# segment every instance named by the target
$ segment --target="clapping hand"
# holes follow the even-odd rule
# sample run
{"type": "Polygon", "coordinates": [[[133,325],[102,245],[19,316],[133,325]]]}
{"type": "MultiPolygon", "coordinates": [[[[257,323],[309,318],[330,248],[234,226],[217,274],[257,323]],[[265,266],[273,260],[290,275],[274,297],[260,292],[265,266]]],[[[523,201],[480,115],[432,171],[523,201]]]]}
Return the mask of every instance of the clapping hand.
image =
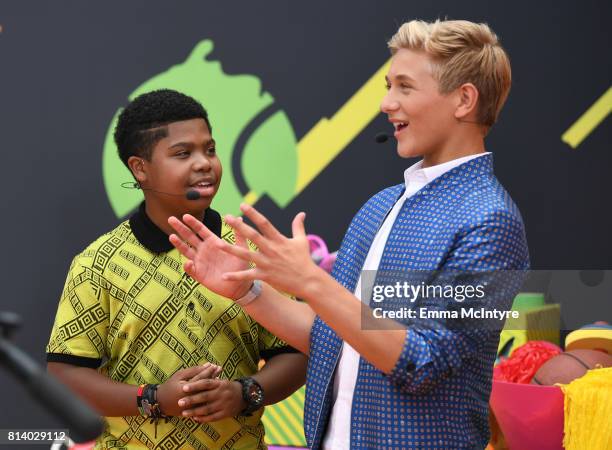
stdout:
{"type": "Polygon", "coordinates": [[[309,246],[304,227],[305,212],[297,214],[292,223],[293,238],[289,238],[283,235],[272,225],[268,219],[251,206],[243,204],[240,209],[255,225],[257,229],[247,225],[240,217],[226,216],[226,221],[235,231],[237,245],[232,245],[217,237],[199,221],[190,215],[183,215],[184,223],[173,217],[169,218],[169,223],[177,233],[170,236],[170,241],[188,260],[185,264],[186,272],[201,283],[221,295],[235,299],[244,296],[255,279],[261,280],[281,291],[288,292],[302,298],[308,293],[310,282],[325,273],[314,264],[310,256],[309,246]],[[259,248],[258,252],[250,251],[246,242],[247,238],[259,248]],[[249,267],[249,262],[254,263],[254,267],[249,267]]]}

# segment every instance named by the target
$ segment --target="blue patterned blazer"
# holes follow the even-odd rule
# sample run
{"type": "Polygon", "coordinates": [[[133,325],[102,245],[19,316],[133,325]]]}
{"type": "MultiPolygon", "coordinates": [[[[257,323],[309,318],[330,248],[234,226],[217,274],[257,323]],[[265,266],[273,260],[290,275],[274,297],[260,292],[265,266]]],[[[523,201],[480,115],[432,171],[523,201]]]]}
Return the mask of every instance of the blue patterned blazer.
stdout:
{"type": "MultiPolygon", "coordinates": [[[[499,331],[480,328],[458,330],[446,327],[443,322],[437,327],[426,329],[409,326],[404,346],[397,364],[390,374],[384,374],[361,357],[351,412],[351,449],[403,448],[408,449],[483,449],[489,440],[488,409],[493,364],[499,339],[499,331]]],[[[522,218],[515,204],[493,174],[491,154],[468,161],[441,175],[405,201],[390,231],[378,271],[440,270],[467,271],[526,270],[530,263],[522,218]]],[[[305,434],[310,449],[320,448],[332,407],[333,378],[343,341],[318,315],[312,327],[304,415],[305,434]]],[[[353,293],[372,241],[388,213],[404,191],[404,183],[380,191],[364,205],[353,219],[342,242],[332,276],[353,293]]],[[[508,310],[520,284],[506,285],[505,305],[508,310]]]]}

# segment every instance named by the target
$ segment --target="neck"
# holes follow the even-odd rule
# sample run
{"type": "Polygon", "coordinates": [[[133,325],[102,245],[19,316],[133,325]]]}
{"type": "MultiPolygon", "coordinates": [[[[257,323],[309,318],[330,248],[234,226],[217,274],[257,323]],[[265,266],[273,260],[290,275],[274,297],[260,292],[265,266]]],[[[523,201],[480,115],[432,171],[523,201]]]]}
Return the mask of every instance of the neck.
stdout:
{"type": "Polygon", "coordinates": [[[453,133],[447,141],[438,149],[423,155],[423,163],[422,167],[429,167],[441,164],[460,158],[485,152],[484,139],[483,134],[471,132],[460,132],[453,133]]]}
{"type": "Polygon", "coordinates": [[[201,220],[204,214],[204,210],[188,211],[178,211],[175,209],[170,211],[168,210],[158,203],[153,201],[145,201],[145,211],[150,220],[160,229],[166,234],[168,235],[176,233],[168,223],[168,217],[174,216],[181,219],[183,214],[188,213],[201,220]]]}

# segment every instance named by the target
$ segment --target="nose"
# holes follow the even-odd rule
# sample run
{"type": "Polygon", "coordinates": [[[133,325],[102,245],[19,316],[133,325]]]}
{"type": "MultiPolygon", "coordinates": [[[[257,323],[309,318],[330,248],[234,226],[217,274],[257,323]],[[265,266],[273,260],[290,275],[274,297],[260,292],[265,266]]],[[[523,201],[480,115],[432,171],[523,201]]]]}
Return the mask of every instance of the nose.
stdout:
{"type": "Polygon", "coordinates": [[[391,89],[389,89],[383,98],[381,102],[380,108],[382,112],[388,114],[395,111],[399,108],[399,102],[395,99],[391,89]]]}
{"type": "Polygon", "coordinates": [[[196,152],[194,156],[193,163],[193,167],[194,171],[202,171],[206,172],[210,170],[211,168],[211,163],[207,155],[206,155],[202,153],[196,152]]]}

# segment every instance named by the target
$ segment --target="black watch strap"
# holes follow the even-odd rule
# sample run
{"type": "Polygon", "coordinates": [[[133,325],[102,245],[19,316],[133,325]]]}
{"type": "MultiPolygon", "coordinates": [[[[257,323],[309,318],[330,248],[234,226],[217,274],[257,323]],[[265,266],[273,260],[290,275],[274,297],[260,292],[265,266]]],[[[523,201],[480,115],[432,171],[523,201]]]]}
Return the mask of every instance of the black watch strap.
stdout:
{"type": "Polygon", "coordinates": [[[264,398],[264,391],[261,385],[252,377],[246,377],[236,380],[242,385],[242,396],[247,406],[245,408],[241,413],[241,415],[249,416],[263,406],[264,398]]]}

